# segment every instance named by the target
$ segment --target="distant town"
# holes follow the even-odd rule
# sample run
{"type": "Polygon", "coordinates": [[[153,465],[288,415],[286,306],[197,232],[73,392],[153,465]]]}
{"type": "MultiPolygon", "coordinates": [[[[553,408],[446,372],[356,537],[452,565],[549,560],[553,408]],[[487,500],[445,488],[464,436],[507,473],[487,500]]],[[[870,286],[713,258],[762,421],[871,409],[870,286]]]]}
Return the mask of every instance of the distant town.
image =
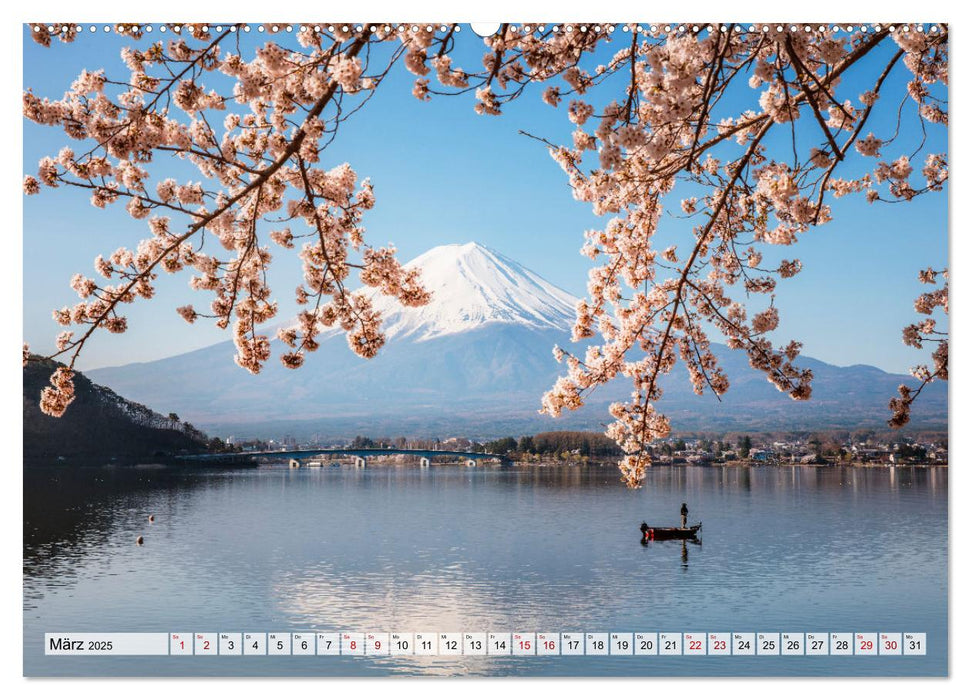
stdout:
{"type": "MultiPolygon", "coordinates": [[[[946,432],[930,432],[907,436],[896,433],[867,430],[849,431],[839,430],[801,433],[736,433],[672,437],[652,444],[651,451],[655,463],[667,465],[799,465],[886,466],[905,465],[944,466],[948,465],[948,441],[946,432]]],[[[244,438],[233,435],[225,439],[213,438],[209,445],[211,451],[237,453],[297,450],[321,448],[439,450],[480,452],[500,455],[520,463],[552,463],[581,464],[608,461],[621,455],[617,445],[600,433],[580,431],[556,431],[516,437],[491,438],[455,437],[424,439],[358,436],[346,441],[322,441],[317,437],[301,441],[287,434],[275,439],[244,438]]],[[[402,457],[390,456],[387,461],[402,461],[402,457]]]]}

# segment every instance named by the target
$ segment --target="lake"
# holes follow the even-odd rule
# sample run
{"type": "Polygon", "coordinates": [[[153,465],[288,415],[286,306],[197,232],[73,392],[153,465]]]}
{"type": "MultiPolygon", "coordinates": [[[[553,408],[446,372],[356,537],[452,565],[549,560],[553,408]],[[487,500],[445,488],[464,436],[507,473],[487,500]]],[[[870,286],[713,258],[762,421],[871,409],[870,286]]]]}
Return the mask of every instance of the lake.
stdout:
{"type": "Polygon", "coordinates": [[[659,467],[650,470],[643,490],[626,490],[614,466],[484,467],[445,466],[291,469],[278,465],[256,469],[90,468],[32,468],[24,472],[24,671],[26,675],[496,675],[579,676],[947,675],[948,477],[947,468],[659,467]],[[44,632],[129,632],[379,631],[384,632],[927,632],[927,656],[384,657],[50,657],[43,654],[44,632]],[[702,544],[659,541],[642,548],[638,525],[677,525],[682,501],[688,502],[691,522],[703,521],[702,544]]]}

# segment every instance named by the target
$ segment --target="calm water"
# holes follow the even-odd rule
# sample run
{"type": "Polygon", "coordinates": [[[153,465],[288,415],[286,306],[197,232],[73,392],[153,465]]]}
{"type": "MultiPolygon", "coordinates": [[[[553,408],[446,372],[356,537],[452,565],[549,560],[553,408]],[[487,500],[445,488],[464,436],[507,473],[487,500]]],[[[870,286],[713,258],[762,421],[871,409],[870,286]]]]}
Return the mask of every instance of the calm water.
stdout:
{"type": "Polygon", "coordinates": [[[25,472],[24,661],[26,675],[456,675],[943,675],[947,673],[947,469],[656,468],[644,488],[633,493],[622,486],[613,467],[495,468],[434,467],[427,469],[377,467],[365,470],[268,468],[232,471],[145,469],[32,470],[25,472]],[[873,631],[928,632],[927,657],[558,657],[525,658],[143,657],[87,658],[44,657],[43,632],[300,631],[873,631]],[[704,520],[703,544],[639,543],[639,523],[676,524],[681,501],[689,503],[692,521],[704,520]]]}

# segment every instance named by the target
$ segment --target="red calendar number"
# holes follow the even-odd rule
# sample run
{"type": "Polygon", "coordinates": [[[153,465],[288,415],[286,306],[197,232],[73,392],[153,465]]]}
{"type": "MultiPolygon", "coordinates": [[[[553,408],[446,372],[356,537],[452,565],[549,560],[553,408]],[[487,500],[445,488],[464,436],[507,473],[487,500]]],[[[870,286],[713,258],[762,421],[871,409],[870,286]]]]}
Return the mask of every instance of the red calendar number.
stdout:
{"type": "Polygon", "coordinates": [[[528,650],[532,647],[529,640],[521,640],[519,643],[520,648],[524,650],[528,650]]]}
{"type": "Polygon", "coordinates": [[[689,649],[692,650],[701,650],[702,646],[701,645],[701,641],[699,640],[694,640],[689,642],[689,649]]]}
{"type": "Polygon", "coordinates": [[[867,651],[872,650],[873,646],[873,642],[868,640],[861,642],[860,646],[861,650],[867,651]]]}
{"type": "Polygon", "coordinates": [[[899,647],[895,640],[889,640],[889,639],[885,641],[885,649],[890,650],[895,650],[899,647]]]}
{"type": "Polygon", "coordinates": [[[353,641],[353,639],[350,643],[350,648],[351,650],[355,650],[356,648],[356,641],[353,641]]]}
{"type": "Polygon", "coordinates": [[[714,650],[726,650],[727,646],[726,645],[726,641],[722,641],[716,640],[713,644],[714,650]]]}
{"type": "Polygon", "coordinates": [[[556,647],[555,642],[556,641],[550,640],[544,642],[544,648],[547,650],[555,650],[556,647]]]}

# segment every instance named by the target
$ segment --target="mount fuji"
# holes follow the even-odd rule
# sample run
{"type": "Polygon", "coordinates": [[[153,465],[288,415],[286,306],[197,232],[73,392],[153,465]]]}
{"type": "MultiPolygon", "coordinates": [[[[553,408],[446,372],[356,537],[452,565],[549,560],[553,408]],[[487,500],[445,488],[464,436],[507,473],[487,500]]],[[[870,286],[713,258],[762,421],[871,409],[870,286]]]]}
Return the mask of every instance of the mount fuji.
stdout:
{"type": "MultiPolygon", "coordinates": [[[[571,347],[570,334],[577,299],[520,264],[485,246],[472,243],[437,246],[407,264],[421,268],[424,285],[433,293],[429,305],[410,309],[375,291],[372,298],[383,319],[388,342],[371,361],[352,354],[342,333],[335,331],[320,336],[320,348],[297,370],[287,370],[274,359],[282,352],[279,341],[272,341],[274,357],[257,376],[235,366],[231,341],[165,359],[85,372],[91,379],[161,412],[174,412],[211,433],[269,437],[279,435],[345,437],[355,434],[428,436],[461,433],[479,437],[563,429],[598,429],[609,420],[607,404],[630,394],[627,383],[620,380],[596,392],[585,408],[558,419],[538,415],[540,397],[564,370],[552,357],[552,346],[571,347]]],[[[722,348],[717,349],[733,387],[722,402],[694,395],[680,365],[668,379],[662,407],[678,430],[774,430],[886,426],[887,403],[905,377],[867,366],[838,367],[805,357],[801,363],[815,372],[813,400],[793,403],[748,366],[745,355],[722,348]]],[[[945,426],[947,421],[947,389],[935,383],[926,388],[913,416],[913,426],[945,426]]]]}
{"type": "Polygon", "coordinates": [[[385,331],[389,340],[407,338],[420,342],[473,330],[492,323],[506,324],[534,330],[554,330],[570,332],[574,317],[574,309],[578,299],[551,284],[518,263],[489,248],[473,242],[463,245],[457,244],[438,246],[410,261],[407,266],[421,268],[423,284],[433,294],[431,303],[422,307],[404,308],[395,299],[379,294],[373,294],[374,305],[385,320],[385,331]]]}

